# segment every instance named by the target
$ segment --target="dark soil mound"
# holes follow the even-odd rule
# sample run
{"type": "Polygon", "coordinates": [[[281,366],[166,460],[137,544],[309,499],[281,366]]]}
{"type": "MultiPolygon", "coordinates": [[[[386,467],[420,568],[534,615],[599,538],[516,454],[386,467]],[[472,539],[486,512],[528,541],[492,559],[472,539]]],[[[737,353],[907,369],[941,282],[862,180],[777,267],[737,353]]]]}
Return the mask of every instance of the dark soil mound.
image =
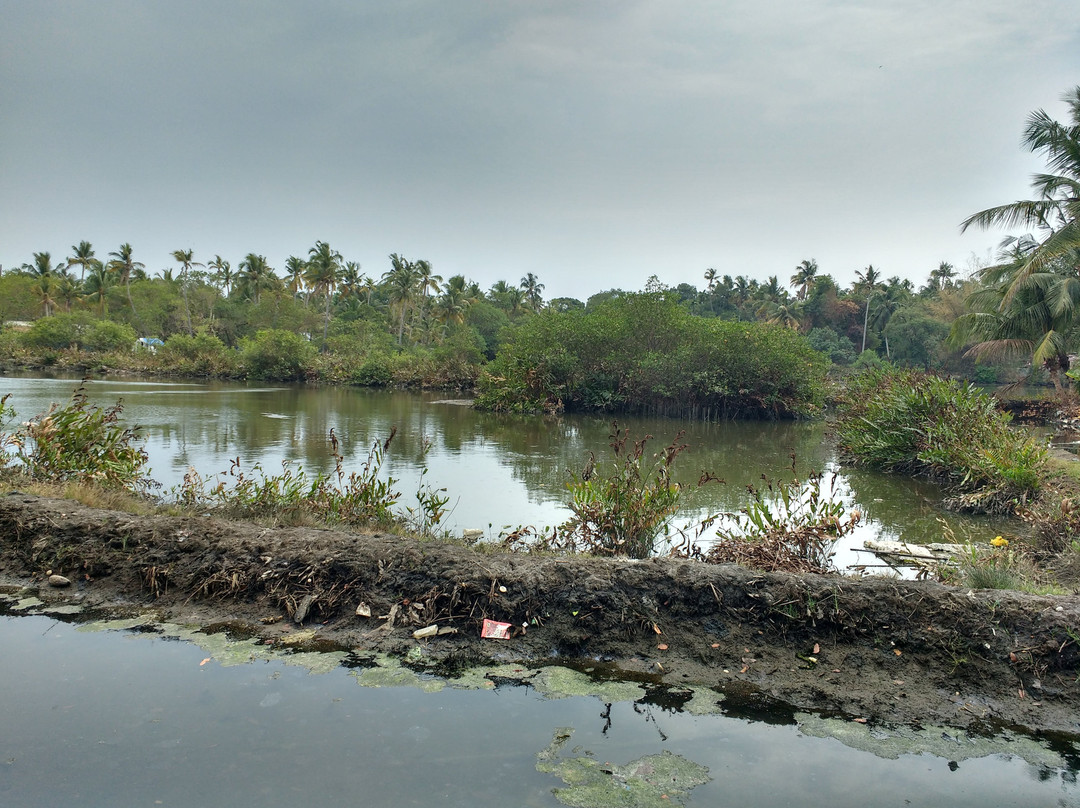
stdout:
{"type": "Polygon", "coordinates": [[[857,717],[901,723],[924,721],[962,726],[1001,723],[1080,734],[1080,599],[993,591],[967,591],[927,582],[756,573],[744,568],[670,559],[639,561],[512,554],[397,536],[308,529],[274,529],[207,518],[145,517],[90,509],[72,502],[13,493],[0,498],[0,569],[10,583],[62,574],[75,582],[74,587],[54,590],[42,584],[42,598],[78,598],[90,605],[129,603],[154,606],[167,619],[205,624],[229,620],[247,621],[270,642],[283,640],[301,624],[317,627],[319,638],[352,647],[403,653],[421,644],[427,661],[468,664],[490,659],[528,661],[570,657],[611,661],[629,675],[769,695],[801,708],[835,710],[857,717]],[[512,624],[510,640],[480,639],[485,618],[512,624]],[[416,640],[413,631],[432,625],[446,630],[437,637],[416,640]]]}

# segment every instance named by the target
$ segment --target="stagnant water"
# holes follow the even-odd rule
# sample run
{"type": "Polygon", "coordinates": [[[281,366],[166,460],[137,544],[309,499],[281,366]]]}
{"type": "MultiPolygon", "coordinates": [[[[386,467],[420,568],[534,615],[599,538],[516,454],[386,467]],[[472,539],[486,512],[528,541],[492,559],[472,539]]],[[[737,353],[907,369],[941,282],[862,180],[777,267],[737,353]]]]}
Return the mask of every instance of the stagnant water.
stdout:
{"type": "Polygon", "coordinates": [[[80,624],[60,615],[13,616],[42,608],[0,597],[0,681],[4,691],[0,757],[0,804],[7,806],[290,806],[301,805],[430,806],[690,805],[711,806],[973,806],[1080,806],[1080,749],[1075,740],[1048,741],[1008,732],[987,739],[946,728],[869,727],[845,717],[825,717],[745,704],[704,688],[692,693],[653,690],[636,683],[591,681],[583,674],[549,668],[529,686],[509,683],[488,669],[449,681],[355,654],[286,654],[170,626],[117,630],[127,622],[80,624]]]}
{"type": "MultiPolygon", "coordinates": [[[[361,467],[372,444],[398,430],[384,461],[383,472],[397,480],[403,508],[412,505],[425,468],[424,484],[446,490],[451,510],[442,527],[455,531],[467,528],[482,529],[493,539],[505,528],[555,526],[567,518],[569,470],[581,470],[592,452],[600,464],[611,461],[611,418],[593,416],[512,416],[478,412],[441,394],[211,382],[207,383],[103,379],[86,383],[92,402],[105,407],[123,399],[125,422],[142,426],[152,476],[169,492],[191,468],[204,477],[226,472],[237,458],[246,470],[258,462],[267,473],[278,473],[284,460],[323,473],[333,468],[328,439],[331,428],[340,439],[347,472],[361,467]]],[[[742,509],[748,501],[746,485],[762,485],[762,474],[773,480],[789,478],[793,454],[801,476],[809,470],[835,470],[836,496],[865,515],[863,526],[838,544],[837,563],[843,567],[874,559],[854,552],[867,539],[942,541],[944,522],[959,540],[987,540],[1012,528],[1000,520],[960,517],[942,511],[937,487],[898,476],[839,467],[824,422],[743,422],[702,423],[667,419],[619,418],[619,423],[636,437],[655,435],[649,446],[656,451],[685,429],[680,441],[690,447],[678,460],[675,477],[683,486],[682,525],[711,514],[742,509]],[[720,476],[726,483],[696,487],[703,470],[720,476]]],[[[79,379],[6,377],[1,383],[21,421],[69,399],[79,379]]]]}

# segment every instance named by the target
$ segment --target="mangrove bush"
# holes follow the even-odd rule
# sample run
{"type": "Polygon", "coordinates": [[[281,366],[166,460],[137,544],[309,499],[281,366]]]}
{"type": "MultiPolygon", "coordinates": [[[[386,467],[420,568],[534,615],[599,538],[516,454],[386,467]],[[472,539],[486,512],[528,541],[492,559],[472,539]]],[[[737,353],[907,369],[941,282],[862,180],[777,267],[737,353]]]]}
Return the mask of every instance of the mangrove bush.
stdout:
{"type": "Polygon", "coordinates": [[[793,330],[774,325],[694,317],[666,292],[647,292],[610,298],[586,310],[544,311],[516,329],[478,381],[477,406],[484,409],[518,412],[553,411],[625,411],[696,418],[708,420],[741,417],[792,417],[816,412],[823,402],[828,358],[810,347],[806,339],[793,330]]]}

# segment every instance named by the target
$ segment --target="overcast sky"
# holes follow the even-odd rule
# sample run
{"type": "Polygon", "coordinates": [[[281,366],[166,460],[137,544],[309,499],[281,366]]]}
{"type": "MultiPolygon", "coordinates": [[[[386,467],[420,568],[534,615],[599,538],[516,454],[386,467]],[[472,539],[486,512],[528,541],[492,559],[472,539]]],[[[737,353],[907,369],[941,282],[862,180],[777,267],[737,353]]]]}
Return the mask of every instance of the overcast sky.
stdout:
{"type": "Polygon", "coordinates": [[[974,255],[985,259],[1003,234],[959,231],[959,222],[977,210],[1029,196],[1029,175],[1043,166],[1019,147],[1025,116],[1040,107],[1063,120],[1062,93],[1080,83],[1080,5],[1071,0],[763,0],[611,0],[607,2],[465,0],[180,2],[0,0],[0,264],[9,269],[45,249],[60,259],[85,238],[102,258],[126,241],[151,272],[175,265],[170,251],[191,248],[200,262],[219,254],[236,264],[250,251],[265,255],[275,269],[322,239],[376,278],[389,269],[389,253],[429,260],[444,278],[461,273],[485,286],[535,272],[550,296],[579,297],[612,287],[640,290],[649,276],[703,286],[703,271],[788,280],[801,260],[811,258],[845,286],[868,264],[919,283],[944,259],[965,270],[974,255]]]}

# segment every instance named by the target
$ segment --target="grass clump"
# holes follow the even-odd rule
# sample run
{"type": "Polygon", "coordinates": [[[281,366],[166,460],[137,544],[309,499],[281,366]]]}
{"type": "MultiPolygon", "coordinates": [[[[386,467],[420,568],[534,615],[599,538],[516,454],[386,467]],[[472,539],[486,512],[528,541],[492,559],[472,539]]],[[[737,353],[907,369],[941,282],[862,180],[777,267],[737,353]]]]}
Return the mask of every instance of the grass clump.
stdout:
{"type": "Polygon", "coordinates": [[[990,513],[1009,513],[1038,493],[1046,472],[1047,448],[1010,428],[1010,417],[996,408],[995,400],[971,385],[919,372],[885,367],[853,376],[841,397],[838,427],[839,450],[847,461],[890,471],[926,476],[950,488],[955,494],[948,504],[957,509],[990,513]]]}
{"type": "Polygon", "coordinates": [[[792,454],[792,480],[771,481],[764,477],[762,486],[748,486],[750,501],[740,512],[720,515],[702,524],[706,528],[717,519],[723,518],[724,522],[716,532],[717,541],[704,554],[697,550],[694,554],[713,564],[733,563],[759,570],[799,573],[824,573],[834,571],[835,541],[856,527],[862,519],[859,510],[848,513],[836,490],[838,474],[827,475],[811,471],[803,481],[797,476],[795,458],[792,454]]]}
{"type": "Polygon", "coordinates": [[[680,487],[670,479],[672,464],[687,445],[679,443],[682,432],[657,455],[647,458],[645,448],[652,436],[648,435],[631,443],[629,430],[621,430],[614,422],[610,445],[615,459],[609,468],[596,469],[592,457],[581,474],[573,474],[568,487],[571,493],[570,509],[574,515],[558,529],[560,540],[567,548],[597,555],[624,555],[634,558],[647,558],[653,554],[657,538],[666,531],[679,505],[680,487]]]}
{"type": "MultiPolygon", "coordinates": [[[[138,444],[142,438],[137,427],[125,427],[119,423],[124,404],[119,400],[115,405],[104,408],[91,404],[81,384],[75,391],[70,402],[63,406],[53,404],[48,411],[29,420],[13,433],[3,432],[0,441],[4,464],[33,481],[89,483],[103,488],[145,493],[157,485],[148,475],[146,451],[138,444]]],[[[0,426],[15,414],[5,398],[0,403],[0,426]]]]}
{"type": "Polygon", "coordinates": [[[337,437],[331,429],[330,441],[335,467],[333,472],[310,474],[284,461],[280,474],[267,474],[257,462],[248,472],[242,468],[239,458],[233,462],[227,473],[205,481],[193,468],[188,471],[177,493],[177,501],[185,507],[216,510],[228,516],[243,518],[269,518],[289,524],[304,524],[312,521],[330,524],[392,526],[397,520],[393,509],[400,495],[395,489],[396,480],[392,478],[380,479],[384,453],[388,450],[396,430],[383,442],[374,442],[360,470],[345,474],[337,437]]]}

